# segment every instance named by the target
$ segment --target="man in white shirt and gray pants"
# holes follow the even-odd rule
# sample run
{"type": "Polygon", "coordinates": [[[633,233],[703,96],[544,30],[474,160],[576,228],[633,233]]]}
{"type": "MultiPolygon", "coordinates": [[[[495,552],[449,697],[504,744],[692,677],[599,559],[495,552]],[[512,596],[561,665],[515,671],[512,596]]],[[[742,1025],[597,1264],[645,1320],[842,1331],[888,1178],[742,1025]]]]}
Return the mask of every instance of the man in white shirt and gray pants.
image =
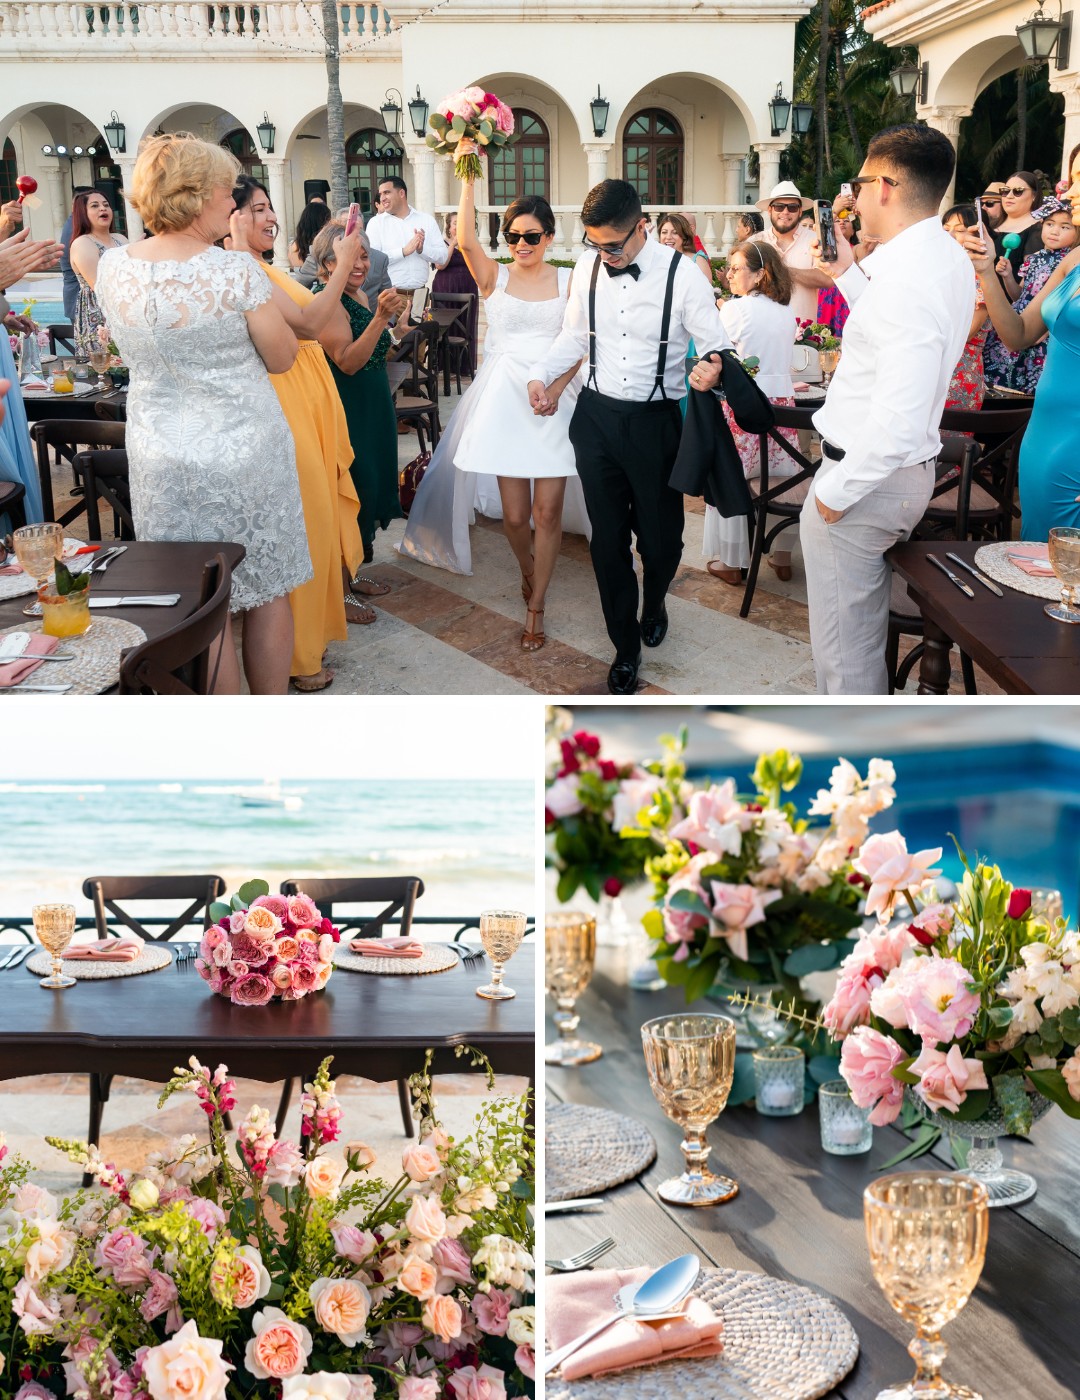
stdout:
{"type": "Polygon", "coordinates": [[[449,251],[437,223],[431,215],[416,210],[409,204],[407,186],[400,177],[390,176],[380,181],[378,191],[381,211],[368,222],[367,235],[372,246],[388,256],[391,285],[394,289],[412,294],[412,319],[419,319],[423,313],[431,267],[443,264],[449,256],[449,251]]]}
{"type": "Polygon", "coordinates": [[[847,240],[838,238],[838,261],[817,265],[832,275],[852,309],[844,331],[842,356],[824,404],[812,420],[822,437],[823,458],[801,513],[800,534],[807,580],[811,641],[819,692],[827,694],[887,694],[885,656],[892,571],[883,556],[894,543],[907,538],[926,510],[935,483],[935,461],[941,445],[938,428],[949,384],[962,351],[974,311],[975,283],[962,248],[941,227],[938,210],[952,177],[956,157],[946,137],[928,127],[914,124],[889,128],[871,139],[859,178],[851,182],[863,234],[881,239],[878,248],[856,266],[847,240]]]}

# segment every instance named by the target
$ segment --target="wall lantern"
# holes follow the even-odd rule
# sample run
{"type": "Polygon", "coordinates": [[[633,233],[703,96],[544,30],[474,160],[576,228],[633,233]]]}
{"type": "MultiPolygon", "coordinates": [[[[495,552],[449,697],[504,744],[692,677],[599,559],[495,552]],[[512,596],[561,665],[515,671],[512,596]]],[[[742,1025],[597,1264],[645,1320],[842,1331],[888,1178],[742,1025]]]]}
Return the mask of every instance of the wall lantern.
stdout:
{"type": "Polygon", "coordinates": [[[793,134],[797,136],[805,135],[809,130],[814,110],[812,104],[796,102],[792,107],[792,126],[793,134]]]}
{"type": "Polygon", "coordinates": [[[601,96],[600,86],[598,85],[596,97],[590,101],[590,107],[595,138],[601,138],[605,135],[610,107],[609,101],[601,96]]]}
{"type": "Polygon", "coordinates": [[[769,104],[771,127],[771,133],[774,138],[783,135],[787,128],[791,111],[791,102],[782,95],[782,83],[778,83],[775,93],[769,104]]]}
{"type": "Polygon", "coordinates": [[[273,155],[275,147],[276,127],[270,120],[264,109],[264,117],[257,127],[257,133],[264,153],[273,155]]]}
{"type": "Polygon", "coordinates": [[[400,135],[402,130],[402,101],[400,92],[395,89],[389,89],[385,94],[384,102],[380,110],[386,132],[392,135],[400,135]]]}
{"type": "Polygon", "coordinates": [[[115,110],[113,110],[109,121],[104,128],[104,134],[108,143],[116,154],[126,154],[126,125],[120,121],[115,110]]]}
{"type": "Polygon", "coordinates": [[[890,71],[890,81],[895,93],[902,98],[915,96],[918,103],[923,105],[927,102],[928,88],[928,63],[921,64],[905,63],[890,71]]]}
{"type": "Polygon", "coordinates": [[[417,86],[415,99],[410,99],[408,104],[411,124],[415,133],[418,138],[422,138],[426,135],[428,121],[429,105],[422,97],[419,86],[417,86]]]}
{"type": "Polygon", "coordinates": [[[1056,53],[1055,68],[1059,70],[1068,68],[1072,14],[1062,14],[1062,0],[1058,0],[1059,14],[1056,20],[1045,15],[1041,3],[1035,13],[1021,25],[1016,28],[1017,37],[1028,59],[1038,63],[1047,62],[1056,53]]]}

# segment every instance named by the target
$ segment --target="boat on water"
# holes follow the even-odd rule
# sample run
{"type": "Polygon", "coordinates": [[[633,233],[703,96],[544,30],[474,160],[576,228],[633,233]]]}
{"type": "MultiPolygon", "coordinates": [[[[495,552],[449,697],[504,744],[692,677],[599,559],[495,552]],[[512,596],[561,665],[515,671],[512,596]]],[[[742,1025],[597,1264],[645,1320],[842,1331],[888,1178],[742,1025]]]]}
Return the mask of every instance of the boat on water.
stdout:
{"type": "Polygon", "coordinates": [[[303,807],[302,790],[283,791],[280,781],[271,778],[258,787],[240,788],[236,790],[242,806],[248,808],[274,808],[289,811],[297,811],[303,807]]]}

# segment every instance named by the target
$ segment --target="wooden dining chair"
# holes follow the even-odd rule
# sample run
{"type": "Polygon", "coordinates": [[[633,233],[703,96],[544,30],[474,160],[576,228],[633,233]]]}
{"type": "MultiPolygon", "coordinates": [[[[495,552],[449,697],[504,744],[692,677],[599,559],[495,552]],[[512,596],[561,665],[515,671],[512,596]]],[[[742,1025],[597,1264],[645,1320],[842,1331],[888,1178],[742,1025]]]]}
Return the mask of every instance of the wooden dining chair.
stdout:
{"type": "Polygon", "coordinates": [[[435,321],[424,321],[410,332],[407,356],[402,357],[409,366],[409,375],[394,401],[397,422],[416,427],[421,452],[426,450],[425,425],[433,447],[437,445],[441,431],[439,416],[437,348],[441,328],[435,321]]]}
{"type": "MultiPolygon", "coordinates": [[[[125,930],[148,942],[167,942],[198,921],[204,931],[211,925],[210,905],[225,893],[225,881],[219,875],[188,875],[95,876],[84,879],[82,893],[93,902],[97,936],[102,939],[118,936],[125,930]],[[156,925],[148,927],[122,903],[154,904],[188,902],[179,914],[168,916],[170,921],[162,930],[156,925]]],[[[104,1106],[108,1102],[114,1075],[91,1073],[89,1077],[89,1124],[87,1141],[99,1145],[104,1106]]],[[[91,1177],[84,1174],[83,1187],[92,1185],[91,1177]]]]}
{"type": "MultiPolygon", "coordinates": [[[[971,489],[963,535],[955,537],[1004,541],[1010,538],[1014,520],[1020,517],[1016,498],[1020,450],[1031,412],[1030,405],[1014,407],[975,410],[949,409],[943,412],[940,426],[943,432],[968,434],[978,448],[972,471],[971,489]]],[[[932,518],[948,525],[956,502],[948,493],[939,499],[935,491],[932,518]]]]}
{"type": "Polygon", "coordinates": [[[7,514],[10,518],[12,531],[27,524],[24,502],[26,491],[21,482],[0,481],[0,516],[7,514]]]}
{"type": "Polygon", "coordinates": [[[52,464],[50,460],[50,450],[62,451],[70,461],[80,448],[124,448],[126,439],[126,427],[125,423],[105,422],[95,419],[51,419],[37,421],[30,425],[30,433],[35,445],[37,465],[42,497],[44,519],[65,526],[87,510],[85,499],[79,500],[60,516],[56,514],[52,481],[52,464]]]}
{"type": "MultiPolygon", "coordinates": [[[[334,919],[334,906],[383,905],[377,913],[340,915],[336,921],[341,928],[353,930],[364,938],[385,937],[391,932],[391,921],[397,919],[398,927],[393,936],[408,937],[417,899],[424,893],[424,881],[419,877],[331,877],[319,879],[290,879],[282,882],[280,892],[287,896],[302,892],[314,901],[323,917],[334,919]]],[[[404,1130],[407,1137],[415,1137],[407,1080],[397,1080],[398,1092],[404,1130]]],[[[300,1081],[291,1079],[285,1084],[279,1106],[276,1132],[280,1137],[294,1086],[300,1081]]]]}
{"type": "Polygon", "coordinates": [[[224,645],[231,645],[230,622],[231,571],[223,554],[219,553],[205,565],[199,605],[189,617],[164,633],[122,653],[119,683],[119,694],[204,695],[212,693],[217,676],[217,660],[214,656],[215,643],[225,633],[224,645]]]}
{"type": "Polygon", "coordinates": [[[457,312],[454,320],[444,331],[439,343],[442,360],[443,382],[443,392],[448,397],[450,392],[450,374],[454,374],[456,391],[460,395],[462,391],[461,378],[463,367],[467,365],[466,377],[474,377],[475,369],[470,329],[477,314],[478,294],[474,293],[432,292],[431,303],[433,309],[440,308],[457,312]]]}
{"type": "Polygon", "coordinates": [[[71,324],[55,324],[46,328],[49,342],[49,353],[55,355],[76,356],[75,327],[71,324]]]}
{"type": "Polygon", "coordinates": [[[89,450],[77,452],[72,459],[72,467],[77,481],[81,482],[87,517],[87,536],[90,541],[101,541],[103,537],[100,518],[99,504],[102,499],[113,510],[113,537],[122,540],[135,540],[136,534],[131,511],[128,458],[125,448],[89,450]]]}

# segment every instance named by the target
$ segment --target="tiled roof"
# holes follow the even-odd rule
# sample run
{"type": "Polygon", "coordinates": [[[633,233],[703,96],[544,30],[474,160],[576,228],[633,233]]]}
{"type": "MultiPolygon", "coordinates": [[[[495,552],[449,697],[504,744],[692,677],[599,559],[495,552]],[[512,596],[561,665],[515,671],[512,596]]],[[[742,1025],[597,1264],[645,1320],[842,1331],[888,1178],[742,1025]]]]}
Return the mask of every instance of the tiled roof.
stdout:
{"type": "Polygon", "coordinates": [[[869,16],[875,14],[893,4],[896,0],[877,0],[877,2],[863,8],[861,13],[864,19],[869,16]]]}

